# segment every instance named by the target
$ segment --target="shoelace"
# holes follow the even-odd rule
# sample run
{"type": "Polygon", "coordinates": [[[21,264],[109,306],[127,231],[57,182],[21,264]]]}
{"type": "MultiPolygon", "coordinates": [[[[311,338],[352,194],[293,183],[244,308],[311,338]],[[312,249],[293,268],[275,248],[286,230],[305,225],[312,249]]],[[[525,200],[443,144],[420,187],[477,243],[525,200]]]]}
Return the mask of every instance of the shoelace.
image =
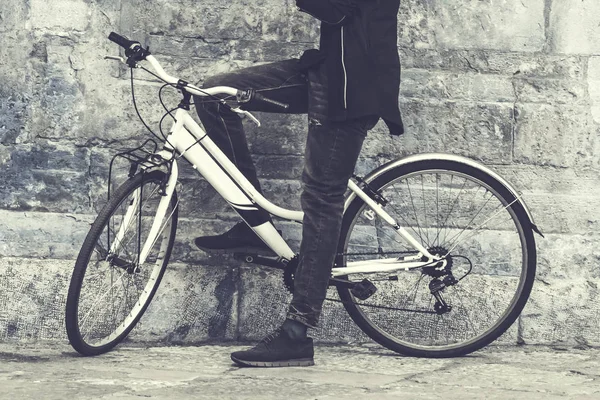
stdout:
{"type": "Polygon", "coordinates": [[[279,336],[282,331],[282,330],[281,326],[261,340],[261,343],[268,347],[267,345],[272,342],[275,338],[279,336]]]}

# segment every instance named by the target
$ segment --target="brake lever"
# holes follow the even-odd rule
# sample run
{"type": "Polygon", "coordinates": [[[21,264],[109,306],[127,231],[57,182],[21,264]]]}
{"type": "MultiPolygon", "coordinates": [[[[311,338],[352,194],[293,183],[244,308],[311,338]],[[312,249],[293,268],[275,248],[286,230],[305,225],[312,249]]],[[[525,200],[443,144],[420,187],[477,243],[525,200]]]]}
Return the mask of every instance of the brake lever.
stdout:
{"type": "Polygon", "coordinates": [[[243,110],[238,107],[239,108],[231,108],[231,112],[232,111],[240,115],[242,115],[247,117],[250,119],[259,127],[261,126],[261,124],[259,120],[249,112],[245,110],[243,110]]]}
{"type": "Polygon", "coordinates": [[[126,63],[126,62],[122,57],[118,56],[110,56],[108,55],[103,58],[106,59],[107,59],[119,61],[122,63],[126,63]]]}

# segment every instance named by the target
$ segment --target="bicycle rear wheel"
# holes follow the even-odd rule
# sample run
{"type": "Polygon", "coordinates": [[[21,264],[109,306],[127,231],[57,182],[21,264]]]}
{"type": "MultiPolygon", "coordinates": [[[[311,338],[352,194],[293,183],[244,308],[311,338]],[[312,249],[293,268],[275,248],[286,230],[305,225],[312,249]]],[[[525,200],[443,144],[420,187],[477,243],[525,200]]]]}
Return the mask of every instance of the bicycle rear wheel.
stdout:
{"type": "Polygon", "coordinates": [[[109,351],[126,337],[142,316],[152,299],[159,285],[169,260],[174,241],[177,226],[178,210],[177,194],[174,192],[160,226],[159,232],[144,263],[139,264],[139,255],[148,237],[161,199],[166,198],[159,193],[166,176],[165,172],[157,171],[139,173],[122,184],[99,214],[92,226],[79,253],[71,279],[66,306],[66,327],[69,340],[74,349],[84,355],[96,355],[109,351]]]}
{"type": "MultiPolygon", "coordinates": [[[[447,263],[445,268],[428,267],[391,273],[353,274],[346,277],[357,282],[367,279],[377,287],[375,294],[364,300],[357,299],[349,289],[339,287],[338,292],[350,316],[367,335],[387,348],[406,355],[422,357],[450,357],[463,355],[479,349],[495,340],[512,325],[526,304],[535,278],[536,252],[531,222],[523,207],[502,183],[479,169],[456,161],[434,159],[410,163],[391,169],[376,178],[368,185],[388,202],[383,208],[431,253],[443,256],[447,263]],[[434,291],[441,296],[441,301],[435,296],[434,291]]],[[[356,198],[349,206],[344,216],[336,266],[343,267],[349,262],[418,255],[391,226],[370,210],[362,200],[356,198]]]]}

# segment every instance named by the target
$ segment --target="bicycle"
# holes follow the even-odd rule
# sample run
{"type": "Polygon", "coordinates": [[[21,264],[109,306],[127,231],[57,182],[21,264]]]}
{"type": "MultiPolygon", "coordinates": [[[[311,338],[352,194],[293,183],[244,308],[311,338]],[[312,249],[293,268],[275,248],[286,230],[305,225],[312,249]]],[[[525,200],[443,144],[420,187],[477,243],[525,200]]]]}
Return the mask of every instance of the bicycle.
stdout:
{"type": "MultiPolygon", "coordinates": [[[[509,183],[488,168],[467,158],[446,154],[420,154],[388,162],[363,177],[355,176],[349,181],[338,251],[330,280],[351,319],[375,342],[403,355],[423,357],[454,357],[480,349],[498,338],[513,324],[527,302],[535,278],[536,248],[533,232],[541,234],[520,195],[509,183]]],[[[274,253],[272,257],[255,254],[234,254],[245,261],[284,270],[284,285],[292,290],[297,257],[270,221],[256,226],[254,216],[263,211],[285,220],[302,222],[303,212],[285,209],[270,202],[255,189],[189,114],[191,95],[207,96],[227,108],[260,124],[254,116],[238,106],[252,98],[284,108],[285,104],[268,99],[253,91],[226,87],[200,88],[167,74],[147,48],[113,32],[108,38],[124,48],[126,58],[112,57],[130,66],[134,105],[137,111],[133,89],[133,68],[142,68],[181,93],[182,99],[177,109],[167,111],[174,121],[167,135],[160,137],[147,127],[162,143],[162,151],[148,150],[143,146],[120,154],[131,162],[129,178],[113,193],[91,227],[77,258],[70,284],[66,307],[66,327],[70,344],[82,355],[96,355],[108,351],[124,339],[140,319],[157,290],[170,258],[177,227],[179,201],[177,195],[178,159],[187,160],[239,214],[274,253]],[[144,68],[141,63],[149,63],[154,71],[144,68]]]]}

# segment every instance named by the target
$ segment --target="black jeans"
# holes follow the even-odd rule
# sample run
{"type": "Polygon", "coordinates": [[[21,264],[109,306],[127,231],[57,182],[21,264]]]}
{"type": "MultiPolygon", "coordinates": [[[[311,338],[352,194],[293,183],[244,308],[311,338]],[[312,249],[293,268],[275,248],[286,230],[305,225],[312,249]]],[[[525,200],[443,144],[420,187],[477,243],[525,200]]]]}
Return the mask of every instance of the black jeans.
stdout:
{"type": "MultiPolygon", "coordinates": [[[[295,275],[294,292],[287,317],[312,327],[316,326],[320,315],[337,249],[344,205],[344,194],[353,171],[367,131],[376,124],[378,117],[365,117],[339,122],[327,121],[326,81],[318,68],[306,71],[302,69],[297,60],[293,59],[248,68],[206,79],[205,87],[224,85],[242,89],[255,89],[267,97],[290,105],[286,113],[300,114],[308,113],[309,123],[305,154],[305,164],[302,176],[303,190],[301,196],[301,203],[304,214],[302,237],[298,268],[295,275]]],[[[260,191],[260,186],[250,154],[240,117],[224,109],[214,102],[209,102],[198,97],[195,101],[198,114],[209,136],[237,166],[247,179],[260,191]]],[[[250,102],[243,105],[244,110],[253,111],[281,112],[281,110],[269,105],[250,102]]]]}

